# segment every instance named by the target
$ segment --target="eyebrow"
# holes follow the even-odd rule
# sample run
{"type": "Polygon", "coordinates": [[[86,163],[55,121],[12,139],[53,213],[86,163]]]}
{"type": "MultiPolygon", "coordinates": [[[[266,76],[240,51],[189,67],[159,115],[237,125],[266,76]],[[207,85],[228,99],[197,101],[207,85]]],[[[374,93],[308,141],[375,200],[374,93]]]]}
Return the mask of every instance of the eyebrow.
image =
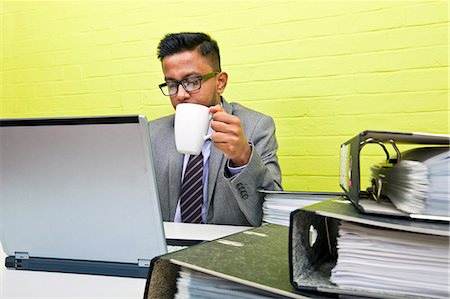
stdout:
{"type": "MultiPolygon", "coordinates": [[[[196,72],[193,72],[189,73],[186,75],[181,79],[179,80],[183,80],[190,77],[197,76],[201,76],[196,72]]],[[[165,81],[179,81],[175,79],[170,77],[165,77],[165,81]]]]}

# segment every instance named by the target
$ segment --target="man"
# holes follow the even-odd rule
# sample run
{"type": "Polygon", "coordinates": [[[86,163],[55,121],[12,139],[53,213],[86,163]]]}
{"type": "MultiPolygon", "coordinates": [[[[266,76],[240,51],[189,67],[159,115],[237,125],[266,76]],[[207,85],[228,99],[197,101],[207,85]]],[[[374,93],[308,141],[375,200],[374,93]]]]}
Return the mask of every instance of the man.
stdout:
{"type": "Polygon", "coordinates": [[[259,226],[262,221],[262,206],[263,198],[257,191],[261,189],[270,190],[281,190],[281,175],[276,152],[278,147],[275,135],[275,127],[272,118],[234,103],[228,103],[221,96],[225,89],[228,79],[227,73],[221,70],[219,50],[216,42],[204,33],[180,33],[167,35],[160,41],[157,57],[161,60],[165,83],[160,85],[161,91],[169,97],[174,108],[181,103],[194,103],[208,106],[213,116],[210,126],[211,139],[206,141],[202,150],[203,172],[203,188],[199,198],[201,202],[196,220],[187,220],[183,214],[186,209],[180,192],[189,161],[194,158],[176,152],[174,134],[174,114],[150,122],[149,126],[156,171],[156,177],[163,218],[166,221],[259,226]]]}

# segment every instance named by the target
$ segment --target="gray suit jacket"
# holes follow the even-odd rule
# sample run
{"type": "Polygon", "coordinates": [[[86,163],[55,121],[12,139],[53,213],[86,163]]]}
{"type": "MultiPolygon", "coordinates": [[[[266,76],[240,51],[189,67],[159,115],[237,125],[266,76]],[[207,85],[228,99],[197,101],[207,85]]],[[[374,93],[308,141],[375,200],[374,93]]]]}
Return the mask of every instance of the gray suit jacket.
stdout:
{"type": "MultiPolygon", "coordinates": [[[[281,190],[281,173],[276,154],[278,146],[275,134],[275,126],[272,118],[258,112],[248,109],[237,103],[228,103],[223,100],[223,107],[226,112],[239,117],[241,121],[245,135],[252,144],[252,152],[250,160],[246,167],[238,174],[232,177],[226,168],[227,158],[212,145],[209,164],[207,223],[218,224],[260,226],[262,221],[262,207],[263,197],[256,191],[260,189],[271,190],[281,190]]],[[[183,155],[176,151],[174,132],[174,115],[171,115],[149,122],[150,135],[158,189],[162,213],[164,221],[173,221],[179,196],[181,182],[183,155]]]]}

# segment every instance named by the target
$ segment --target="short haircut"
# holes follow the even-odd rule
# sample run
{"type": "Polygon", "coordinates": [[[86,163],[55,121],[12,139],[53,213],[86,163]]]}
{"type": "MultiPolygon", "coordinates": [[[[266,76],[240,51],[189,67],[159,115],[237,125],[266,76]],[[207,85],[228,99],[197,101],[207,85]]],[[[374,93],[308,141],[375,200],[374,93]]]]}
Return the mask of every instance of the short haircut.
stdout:
{"type": "Polygon", "coordinates": [[[187,51],[197,50],[202,56],[206,58],[215,71],[221,71],[219,48],[216,41],[208,35],[204,33],[184,32],[180,33],[171,33],[166,35],[160,42],[157,49],[157,54],[160,61],[161,61],[167,56],[187,51]]]}

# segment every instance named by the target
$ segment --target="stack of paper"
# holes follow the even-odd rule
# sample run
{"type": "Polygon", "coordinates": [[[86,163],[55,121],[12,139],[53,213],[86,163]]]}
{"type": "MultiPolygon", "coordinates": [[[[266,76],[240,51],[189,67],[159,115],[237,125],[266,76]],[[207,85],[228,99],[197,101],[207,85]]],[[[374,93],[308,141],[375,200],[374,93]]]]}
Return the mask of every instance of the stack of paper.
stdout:
{"type": "Polygon", "coordinates": [[[414,214],[419,213],[425,210],[428,190],[429,189],[428,170],[426,166],[423,162],[407,160],[404,160],[391,167],[387,167],[376,165],[371,168],[372,174],[373,177],[378,178],[382,177],[381,187],[382,189],[382,194],[388,197],[390,201],[394,204],[396,208],[407,213],[414,214]]]}
{"type": "Polygon", "coordinates": [[[429,177],[429,185],[426,204],[425,214],[434,215],[450,216],[449,206],[450,208],[450,194],[449,190],[450,182],[450,150],[448,149],[433,157],[426,159],[424,162],[428,169],[429,177]]]}
{"type": "Polygon", "coordinates": [[[395,230],[377,229],[342,221],[337,240],[338,256],[336,265],[333,269],[330,280],[338,286],[347,288],[387,292],[391,294],[432,297],[437,298],[449,298],[449,265],[450,261],[449,254],[449,238],[445,236],[429,235],[395,230]]]}
{"type": "Polygon", "coordinates": [[[270,191],[262,191],[265,197],[263,205],[263,222],[289,226],[290,217],[290,213],[295,210],[326,200],[340,196],[343,193],[321,192],[292,192],[270,191]]]}
{"type": "Polygon", "coordinates": [[[450,216],[449,208],[450,204],[450,195],[449,191],[450,175],[450,152],[449,147],[424,147],[407,151],[402,154],[402,160],[391,167],[376,166],[372,167],[372,176],[377,180],[381,178],[382,184],[382,194],[388,197],[391,202],[400,210],[408,213],[415,214],[446,216],[450,216]]]}
{"type": "Polygon", "coordinates": [[[276,295],[254,288],[227,280],[216,276],[206,274],[186,268],[182,267],[177,280],[177,292],[174,299],[197,298],[195,299],[206,298],[226,299],[231,298],[254,299],[260,299],[277,298],[276,295]]]}

